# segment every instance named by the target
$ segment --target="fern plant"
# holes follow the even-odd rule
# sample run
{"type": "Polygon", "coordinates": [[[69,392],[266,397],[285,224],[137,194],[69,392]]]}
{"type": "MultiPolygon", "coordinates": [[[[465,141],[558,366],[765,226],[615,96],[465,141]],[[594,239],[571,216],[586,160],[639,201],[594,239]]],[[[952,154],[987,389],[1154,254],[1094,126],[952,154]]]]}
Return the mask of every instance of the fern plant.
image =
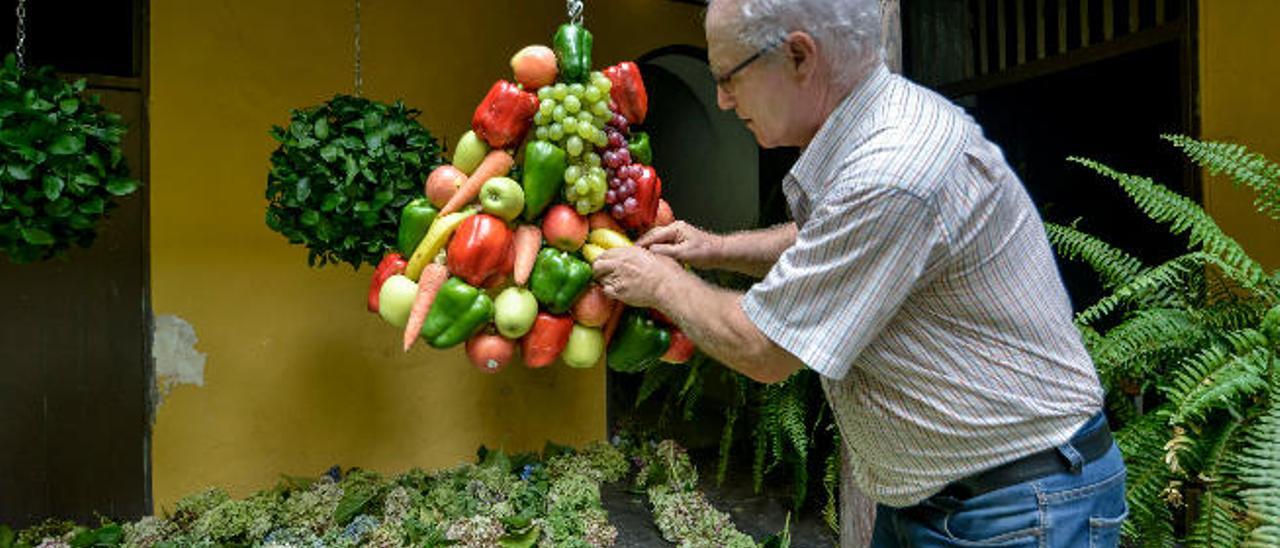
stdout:
{"type": "MultiPolygon", "coordinates": [[[[1280,270],[1269,274],[1196,203],[1145,177],[1122,173],[1089,159],[1070,159],[1116,182],[1149,218],[1188,238],[1188,252],[1160,264],[1148,265],[1132,255],[1072,226],[1047,225],[1048,237],[1063,258],[1083,261],[1099,275],[1105,295],[1077,315],[1076,321],[1108,393],[1107,407],[1123,426],[1115,433],[1129,469],[1127,499],[1132,513],[1123,530],[1128,538],[1145,546],[1280,546],[1280,270]]],[[[1236,184],[1254,190],[1256,210],[1280,221],[1280,167],[1240,145],[1164,136],[1211,174],[1225,174],[1236,184]]]]}
{"type": "Polygon", "coordinates": [[[715,362],[699,353],[685,366],[654,367],[646,370],[636,394],[636,407],[651,399],[660,400],[659,429],[676,418],[686,421],[720,411],[723,418],[718,444],[715,480],[719,485],[724,482],[732,460],[750,458],[754,491],[761,492],[767,481],[790,482],[792,486],[792,504],[797,511],[810,500],[810,484],[819,480],[825,492],[823,517],[833,531],[837,531],[836,512],[840,466],[839,437],[817,375],[807,369],[798,372],[785,382],[769,385],[760,384],[715,362]],[[706,396],[709,384],[718,392],[714,401],[706,396]]]}

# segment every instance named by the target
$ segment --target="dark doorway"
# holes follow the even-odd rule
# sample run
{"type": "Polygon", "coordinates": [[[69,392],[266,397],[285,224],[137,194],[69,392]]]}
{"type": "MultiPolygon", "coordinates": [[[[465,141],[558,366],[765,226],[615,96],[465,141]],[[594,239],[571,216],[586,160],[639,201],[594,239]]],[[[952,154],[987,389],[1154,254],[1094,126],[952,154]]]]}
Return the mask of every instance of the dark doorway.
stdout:
{"type": "MultiPolygon", "coordinates": [[[[97,241],[89,249],[73,249],[66,257],[42,263],[17,266],[0,257],[0,471],[0,523],[21,528],[52,517],[93,525],[97,515],[130,520],[150,513],[150,389],[152,385],[149,265],[145,42],[146,2],[142,0],[104,0],[96,2],[28,2],[27,47],[29,65],[51,65],[69,78],[87,78],[87,94],[98,95],[108,109],[121,115],[129,130],[123,143],[126,161],[143,186],[99,225],[97,241]]],[[[14,45],[14,1],[0,11],[0,44],[14,45]]]]}
{"type": "MultiPolygon", "coordinates": [[[[1197,134],[1195,107],[1194,4],[1184,0],[1144,0],[1140,2],[1007,2],[992,0],[924,0],[910,4],[904,15],[907,76],[938,90],[966,108],[1006,157],[1024,183],[1047,222],[1072,224],[1152,263],[1173,257],[1186,244],[1143,216],[1115,183],[1067,159],[1073,156],[1096,160],[1124,172],[1145,176],[1198,200],[1200,180],[1181,155],[1159,137],[1163,134],[1197,134]]],[[[1102,294],[1095,274],[1079,262],[1061,262],[1064,279],[1077,310],[1093,303],[1102,294]]]]}

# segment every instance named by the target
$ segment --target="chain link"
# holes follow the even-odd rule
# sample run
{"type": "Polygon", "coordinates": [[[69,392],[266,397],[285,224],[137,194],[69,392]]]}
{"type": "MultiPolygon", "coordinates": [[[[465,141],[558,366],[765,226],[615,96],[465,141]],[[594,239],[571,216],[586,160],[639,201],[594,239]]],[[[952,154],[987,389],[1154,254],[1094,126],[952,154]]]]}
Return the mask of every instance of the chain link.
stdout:
{"type": "Polygon", "coordinates": [[[361,0],[354,0],[355,14],[354,37],[354,91],[356,97],[362,97],[362,88],[361,45],[361,0]]]}
{"type": "Polygon", "coordinates": [[[582,25],[584,20],[584,0],[567,0],[567,14],[569,19],[573,24],[582,25]]]}
{"type": "Polygon", "coordinates": [[[16,36],[17,40],[16,45],[16,61],[19,72],[25,70],[25,50],[26,28],[26,4],[25,0],[18,0],[16,11],[16,36]]]}

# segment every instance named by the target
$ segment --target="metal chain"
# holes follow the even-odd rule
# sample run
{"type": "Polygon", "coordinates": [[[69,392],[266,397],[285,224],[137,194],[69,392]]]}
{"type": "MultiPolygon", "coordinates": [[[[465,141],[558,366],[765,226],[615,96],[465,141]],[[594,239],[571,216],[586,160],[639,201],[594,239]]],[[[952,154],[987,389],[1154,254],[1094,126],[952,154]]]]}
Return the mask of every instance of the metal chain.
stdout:
{"type": "Polygon", "coordinates": [[[361,0],[354,0],[355,14],[354,37],[354,76],[355,80],[354,87],[355,97],[362,97],[362,92],[361,51],[361,0]]]}
{"type": "Polygon", "coordinates": [[[584,20],[583,11],[584,13],[584,0],[567,0],[567,14],[570,22],[576,25],[582,25],[584,20]]]}
{"type": "Polygon", "coordinates": [[[18,0],[16,11],[16,17],[17,23],[16,34],[17,39],[16,46],[16,61],[19,72],[23,71],[25,67],[25,50],[26,28],[26,19],[27,15],[26,10],[25,0],[18,0]]]}

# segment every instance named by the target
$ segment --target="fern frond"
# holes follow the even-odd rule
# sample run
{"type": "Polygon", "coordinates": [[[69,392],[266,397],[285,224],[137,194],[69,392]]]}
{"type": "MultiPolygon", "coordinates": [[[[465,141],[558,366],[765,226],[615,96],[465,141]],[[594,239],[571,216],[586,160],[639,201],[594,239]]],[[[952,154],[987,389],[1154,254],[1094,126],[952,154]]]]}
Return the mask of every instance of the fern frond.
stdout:
{"type": "Polygon", "coordinates": [[[652,367],[644,370],[642,383],[637,393],[636,400],[634,405],[638,407],[651,396],[669,380],[673,377],[677,370],[673,367],[652,367]]]}
{"type": "Polygon", "coordinates": [[[1240,522],[1246,511],[1241,503],[1215,489],[1209,489],[1200,496],[1199,515],[1192,526],[1192,531],[1187,540],[1189,546],[1218,547],[1239,547],[1249,529],[1240,522]]]}
{"type": "Polygon", "coordinates": [[[829,529],[835,534],[839,534],[839,523],[837,502],[839,497],[840,474],[842,466],[841,459],[843,443],[838,431],[835,436],[835,443],[831,452],[825,460],[824,467],[823,483],[827,498],[823,511],[823,519],[829,529]]]}
{"type": "Polygon", "coordinates": [[[1186,285],[1191,277],[1202,276],[1207,265],[1219,268],[1223,274],[1245,291],[1253,291],[1272,299],[1273,290],[1264,286],[1265,278],[1251,278],[1249,274],[1236,269],[1217,256],[1203,252],[1191,252],[1149,269],[1079,313],[1076,317],[1077,325],[1089,325],[1114,312],[1122,303],[1133,302],[1161,291],[1177,293],[1185,290],[1186,285]]]}
{"type": "Polygon", "coordinates": [[[1188,233],[1191,247],[1201,249],[1220,258],[1235,270],[1243,271],[1249,279],[1258,281],[1266,276],[1262,267],[1248,255],[1234,239],[1226,235],[1204,209],[1192,200],[1156,183],[1149,178],[1124,174],[1096,161],[1073,157],[1069,159],[1116,181],[1146,215],[1157,222],[1167,224],[1174,235],[1188,233]]]}
{"type": "Polygon", "coordinates": [[[1201,345],[1206,336],[1206,331],[1193,310],[1166,308],[1152,308],[1135,311],[1123,322],[1110,330],[1096,342],[1091,350],[1091,355],[1101,375],[1105,377],[1123,376],[1137,378],[1152,372],[1148,366],[1158,362],[1159,357],[1181,355],[1201,345]]]}
{"type": "Polygon", "coordinates": [[[1123,284],[1147,268],[1140,260],[1128,253],[1074,227],[1049,223],[1044,223],[1048,239],[1063,259],[1083,261],[1097,273],[1104,288],[1111,290],[1123,284]]]}
{"type": "Polygon", "coordinates": [[[1244,546],[1276,546],[1280,538],[1280,398],[1276,398],[1278,390],[1272,390],[1270,406],[1248,429],[1244,436],[1243,446],[1232,464],[1233,472],[1241,484],[1240,495],[1247,507],[1250,518],[1258,524],[1245,541],[1244,546]]]}
{"type": "Polygon", "coordinates": [[[1164,387],[1165,395],[1174,406],[1170,422],[1176,424],[1204,418],[1212,411],[1224,409],[1234,416],[1243,415],[1240,407],[1244,399],[1267,388],[1266,374],[1271,355],[1265,336],[1255,330],[1248,329],[1228,334],[1229,344],[1215,344],[1180,362],[1169,383],[1164,387]]]}
{"type": "Polygon", "coordinates": [[[1258,211],[1274,220],[1280,220],[1280,165],[1270,162],[1260,154],[1252,153],[1243,145],[1220,142],[1201,141],[1179,135],[1162,135],[1163,138],[1185,152],[1192,161],[1209,171],[1210,175],[1226,174],[1238,186],[1246,186],[1256,193],[1254,204],[1258,211]]]}
{"type": "Polygon", "coordinates": [[[806,385],[801,376],[795,375],[786,385],[786,389],[782,391],[781,400],[778,411],[779,426],[785,433],[787,440],[800,461],[807,460],[809,440],[806,430],[806,385]]]}
{"type": "Polygon", "coordinates": [[[1174,538],[1172,514],[1163,494],[1175,477],[1163,461],[1164,447],[1168,437],[1167,408],[1160,408],[1137,419],[1115,433],[1115,438],[1125,458],[1127,468],[1126,499],[1130,509],[1130,517],[1123,525],[1125,537],[1138,541],[1147,546],[1162,546],[1171,545],[1174,538]]]}
{"type": "Polygon", "coordinates": [[[734,429],[738,418],[740,406],[734,405],[730,405],[726,407],[725,416],[725,423],[722,429],[719,444],[715,477],[717,486],[723,484],[725,478],[727,473],[734,436],[734,429]]]}

